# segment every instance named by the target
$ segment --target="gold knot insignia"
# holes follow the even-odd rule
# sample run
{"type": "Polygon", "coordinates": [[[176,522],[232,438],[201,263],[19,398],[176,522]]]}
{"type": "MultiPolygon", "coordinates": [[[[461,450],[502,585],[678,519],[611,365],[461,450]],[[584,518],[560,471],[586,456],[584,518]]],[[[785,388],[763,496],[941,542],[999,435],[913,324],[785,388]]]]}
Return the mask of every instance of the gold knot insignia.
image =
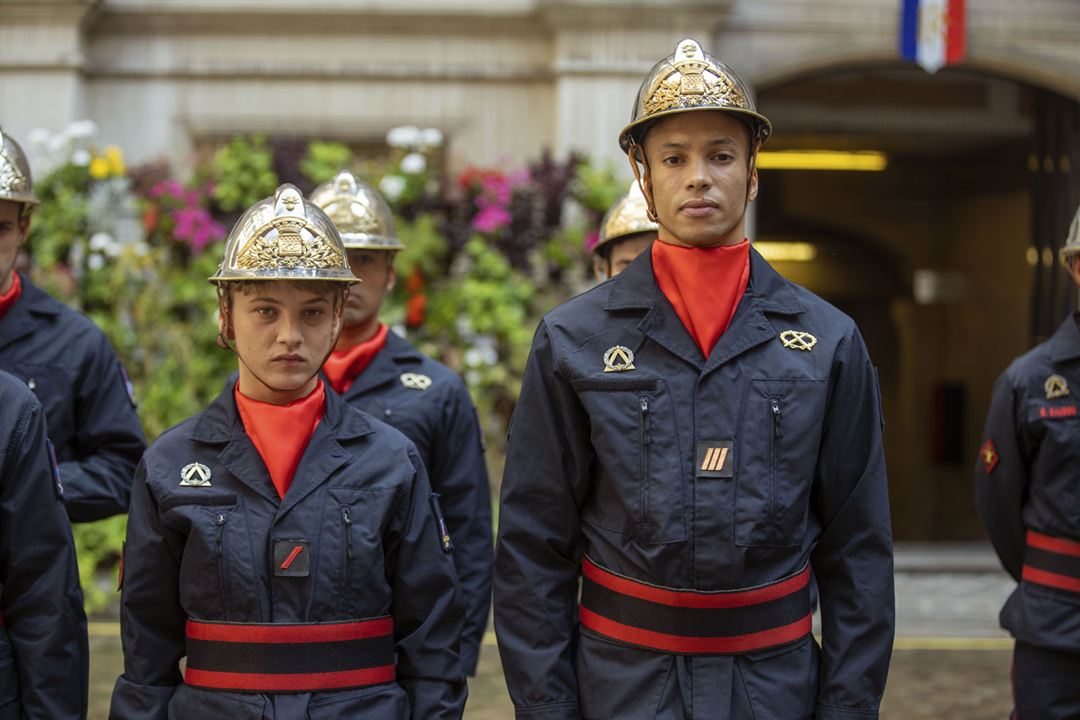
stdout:
{"type": "Polygon", "coordinates": [[[809,351],[817,344],[817,338],[808,332],[792,330],[784,330],[779,337],[784,347],[789,349],[805,351],[809,351]]]}

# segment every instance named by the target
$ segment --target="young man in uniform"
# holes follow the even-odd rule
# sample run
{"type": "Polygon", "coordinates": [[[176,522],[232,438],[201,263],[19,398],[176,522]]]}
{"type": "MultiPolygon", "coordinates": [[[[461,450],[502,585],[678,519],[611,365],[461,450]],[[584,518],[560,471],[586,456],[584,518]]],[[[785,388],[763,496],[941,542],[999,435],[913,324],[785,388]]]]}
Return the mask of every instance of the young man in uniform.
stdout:
{"type": "Polygon", "coordinates": [[[687,38],[647,75],[621,138],[660,230],[658,240],[624,272],[549,313],[538,327],[510,434],[496,556],[495,615],[500,651],[518,718],[531,720],[693,718],[753,720],[868,720],[876,718],[889,664],[894,624],[892,549],[877,376],[854,322],[819,298],[782,278],[750,246],[744,235],[745,211],[758,189],[754,155],[771,130],[734,73],[687,38]],[[811,574],[820,592],[822,648],[811,635],[811,574]]]}
{"type": "Polygon", "coordinates": [[[627,268],[633,260],[650,246],[657,236],[658,226],[648,215],[648,206],[638,184],[634,181],[626,195],[619,199],[606,214],[602,222],[598,241],[592,249],[594,277],[598,283],[616,276],[627,268]]]}
{"type": "MultiPolygon", "coordinates": [[[[1024,720],[1051,720],[1080,717],[1080,488],[1075,467],[1080,460],[1080,408],[1076,394],[1080,389],[1080,315],[1072,313],[1051,338],[1013,361],[995,385],[975,472],[977,509],[1004,568],[1020,583],[1001,611],[1000,624],[1015,637],[1013,672],[1015,717],[1024,720]]],[[[1060,259],[1080,287],[1080,213],[1078,209],[1060,259]]]]}
{"type": "Polygon", "coordinates": [[[342,333],[323,370],[335,391],[349,404],[395,427],[416,444],[446,519],[450,541],[443,549],[451,554],[458,573],[466,611],[461,647],[463,665],[468,676],[475,674],[479,650],[486,627],[490,603],[493,557],[491,499],[480,429],[468,391],[458,376],[446,367],[424,355],[378,320],[383,299],[395,287],[394,255],[404,247],[398,238],[390,208],[373,188],[345,171],[315,189],[309,199],[328,213],[342,235],[352,272],[363,282],[352,288],[345,305],[342,333]]]}
{"type": "Polygon", "coordinates": [[[105,335],[86,317],[55,300],[14,270],[17,254],[28,235],[33,207],[38,204],[25,155],[12,138],[0,132],[0,368],[18,377],[36,394],[45,411],[49,435],[59,461],[60,477],[67,513],[73,522],[91,521],[126,512],[134,470],[146,446],[125,373],[105,335]]]}
{"type": "Polygon", "coordinates": [[[45,418],[39,403],[23,382],[0,370],[0,720],[79,720],[86,717],[88,680],[87,630],[73,541],[57,483],[57,469],[46,436],[45,418]]]}
{"type": "Polygon", "coordinates": [[[115,685],[110,717],[116,720],[183,720],[283,718],[457,719],[462,713],[467,691],[457,652],[463,615],[452,562],[443,550],[441,519],[416,448],[401,433],[353,408],[325,388],[318,372],[337,341],[347,287],[354,282],[341,240],[330,219],[290,184],[242,215],[227,240],[220,269],[210,280],[218,286],[220,343],[236,352],[240,374],[206,410],[158,437],[138,467],[129,518],[121,608],[124,672],[115,685]],[[182,677],[177,663],[185,655],[187,666],[182,677]]]}

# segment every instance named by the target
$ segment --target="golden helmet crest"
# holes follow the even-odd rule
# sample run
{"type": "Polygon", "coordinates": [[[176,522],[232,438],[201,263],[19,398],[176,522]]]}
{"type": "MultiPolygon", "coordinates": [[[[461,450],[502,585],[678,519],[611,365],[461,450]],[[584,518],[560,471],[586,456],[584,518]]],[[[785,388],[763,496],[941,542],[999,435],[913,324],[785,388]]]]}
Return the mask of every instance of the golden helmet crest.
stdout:
{"type": "Polygon", "coordinates": [[[645,126],[653,120],[678,113],[699,110],[718,110],[743,115],[751,126],[754,140],[763,144],[771,133],[771,124],[765,116],[757,112],[746,87],[732,70],[714,57],[704,52],[697,41],[687,38],[678,43],[673,54],[655,65],[642,82],[633,106],[631,121],[620,133],[619,142],[624,152],[629,152],[633,144],[640,144],[645,126]]]}
{"type": "Polygon", "coordinates": [[[404,248],[397,236],[393,216],[388,204],[374,188],[347,171],[341,171],[331,180],[316,187],[310,195],[310,201],[320,207],[330,218],[338,229],[346,249],[400,250],[404,248]]]}
{"type": "Polygon", "coordinates": [[[618,200],[606,214],[601,225],[598,241],[592,250],[595,254],[605,244],[639,233],[658,232],[659,228],[658,224],[649,218],[647,202],[637,182],[632,182],[627,194],[618,200]]]}
{"type": "Polygon", "coordinates": [[[33,191],[32,177],[27,159],[20,146],[0,129],[0,200],[4,200],[35,205],[40,202],[33,191]]]}
{"type": "Polygon", "coordinates": [[[1079,206],[1071,224],[1069,232],[1066,239],[1065,245],[1060,249],[1059,256],[1061,263],[1067,266],[1073,256],[1080,252],[1080,208],[1079,206]]]}
{"type": "Polygon", "coordinates": [[[284,183],[275,192],[274,196],[257,202],[247,210],[234,226],[225,243],[223,259],[216,274],[208,279],[213,283],[260,280],[319,280],[348,283],[360,282],[350,271],[341,237],[330,218],[316,205],[304,199],[297,187],[284,183]]]}

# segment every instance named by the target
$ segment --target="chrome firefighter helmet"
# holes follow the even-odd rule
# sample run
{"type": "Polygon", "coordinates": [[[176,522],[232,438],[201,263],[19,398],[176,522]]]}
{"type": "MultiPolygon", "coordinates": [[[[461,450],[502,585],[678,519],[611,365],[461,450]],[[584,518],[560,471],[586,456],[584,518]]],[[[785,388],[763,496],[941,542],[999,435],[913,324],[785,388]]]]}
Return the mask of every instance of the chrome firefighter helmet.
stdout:
{"type": "Polygon", "coordinates": [[[341,171],[331,180],[316,187],[310,195],[310,201],[319,207],[328,215],[340,232],[344,245],[347,249],[400,250],[404,248],[397,236],[393,215],[387,203],[374,188],[347,171],[341,171]]]}
{"type": "Polygon", "coordinates": [[[592,249],[592,253],[597,253],[602,247],[610,243],[639,233],[658,232],[659,228],[658,224],[650,219],[647,202],[637,182],[632,182],[626,195],[619,199],[606,214],[601,225],[598,240],[592,249]]]}
{"type": "Polygon", "coordinates": [[[20,146],[8,135],[0,129],[0,200],[36,205],[40,202],[33,191],[33,183],[29,164],[25,155],[20,146]]]}
{"type": "Polygon", "coordinates": [[[1062,264],[1068,267],[1073,257],[1080,252],[1080,208],[1079,206],[1072,222],[1064,245],[1059,252],[1059,257],[1062,264]]]}

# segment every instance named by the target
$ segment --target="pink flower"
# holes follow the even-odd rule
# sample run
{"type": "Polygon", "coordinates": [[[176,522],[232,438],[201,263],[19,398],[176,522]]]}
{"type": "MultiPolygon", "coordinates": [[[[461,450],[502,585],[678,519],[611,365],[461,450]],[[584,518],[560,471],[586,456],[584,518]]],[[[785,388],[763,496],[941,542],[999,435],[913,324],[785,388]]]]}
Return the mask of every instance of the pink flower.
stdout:
{"type": "Polygon", "coordinates": [[[585,236],[584,241],[585,248],[587,252],[591,252],[599,240],[599,233],[597,230],[593,230],[585,236]]]}
{"type": "Polygon", "coordinates": [[[510,213],[504,208],[496,205],[490,205],[482,208],[473,218],[471,225],[475,230],[485,233],[493,233],[497,232],[509,224],[511,217],[510,213]]]}
{"type": "Polygon", "coordinates": [[[201,252],[208,244],[221,239],[225,236],[225,230],[223,226],[213,220],[205,209],[198,207],[187,207],[176,211],[175,216],[174,236],[178,239],[188,242],[196,253],[201,252]]]}
{"type": "Polygon", "coordinates": [[[165,195],[175,199],[179,199],[183,193],[183,188],[181,184],[175,180],[170,179],[158,183],[151,189],[149,194],[152,199],[157,199],[165,195]]]}

